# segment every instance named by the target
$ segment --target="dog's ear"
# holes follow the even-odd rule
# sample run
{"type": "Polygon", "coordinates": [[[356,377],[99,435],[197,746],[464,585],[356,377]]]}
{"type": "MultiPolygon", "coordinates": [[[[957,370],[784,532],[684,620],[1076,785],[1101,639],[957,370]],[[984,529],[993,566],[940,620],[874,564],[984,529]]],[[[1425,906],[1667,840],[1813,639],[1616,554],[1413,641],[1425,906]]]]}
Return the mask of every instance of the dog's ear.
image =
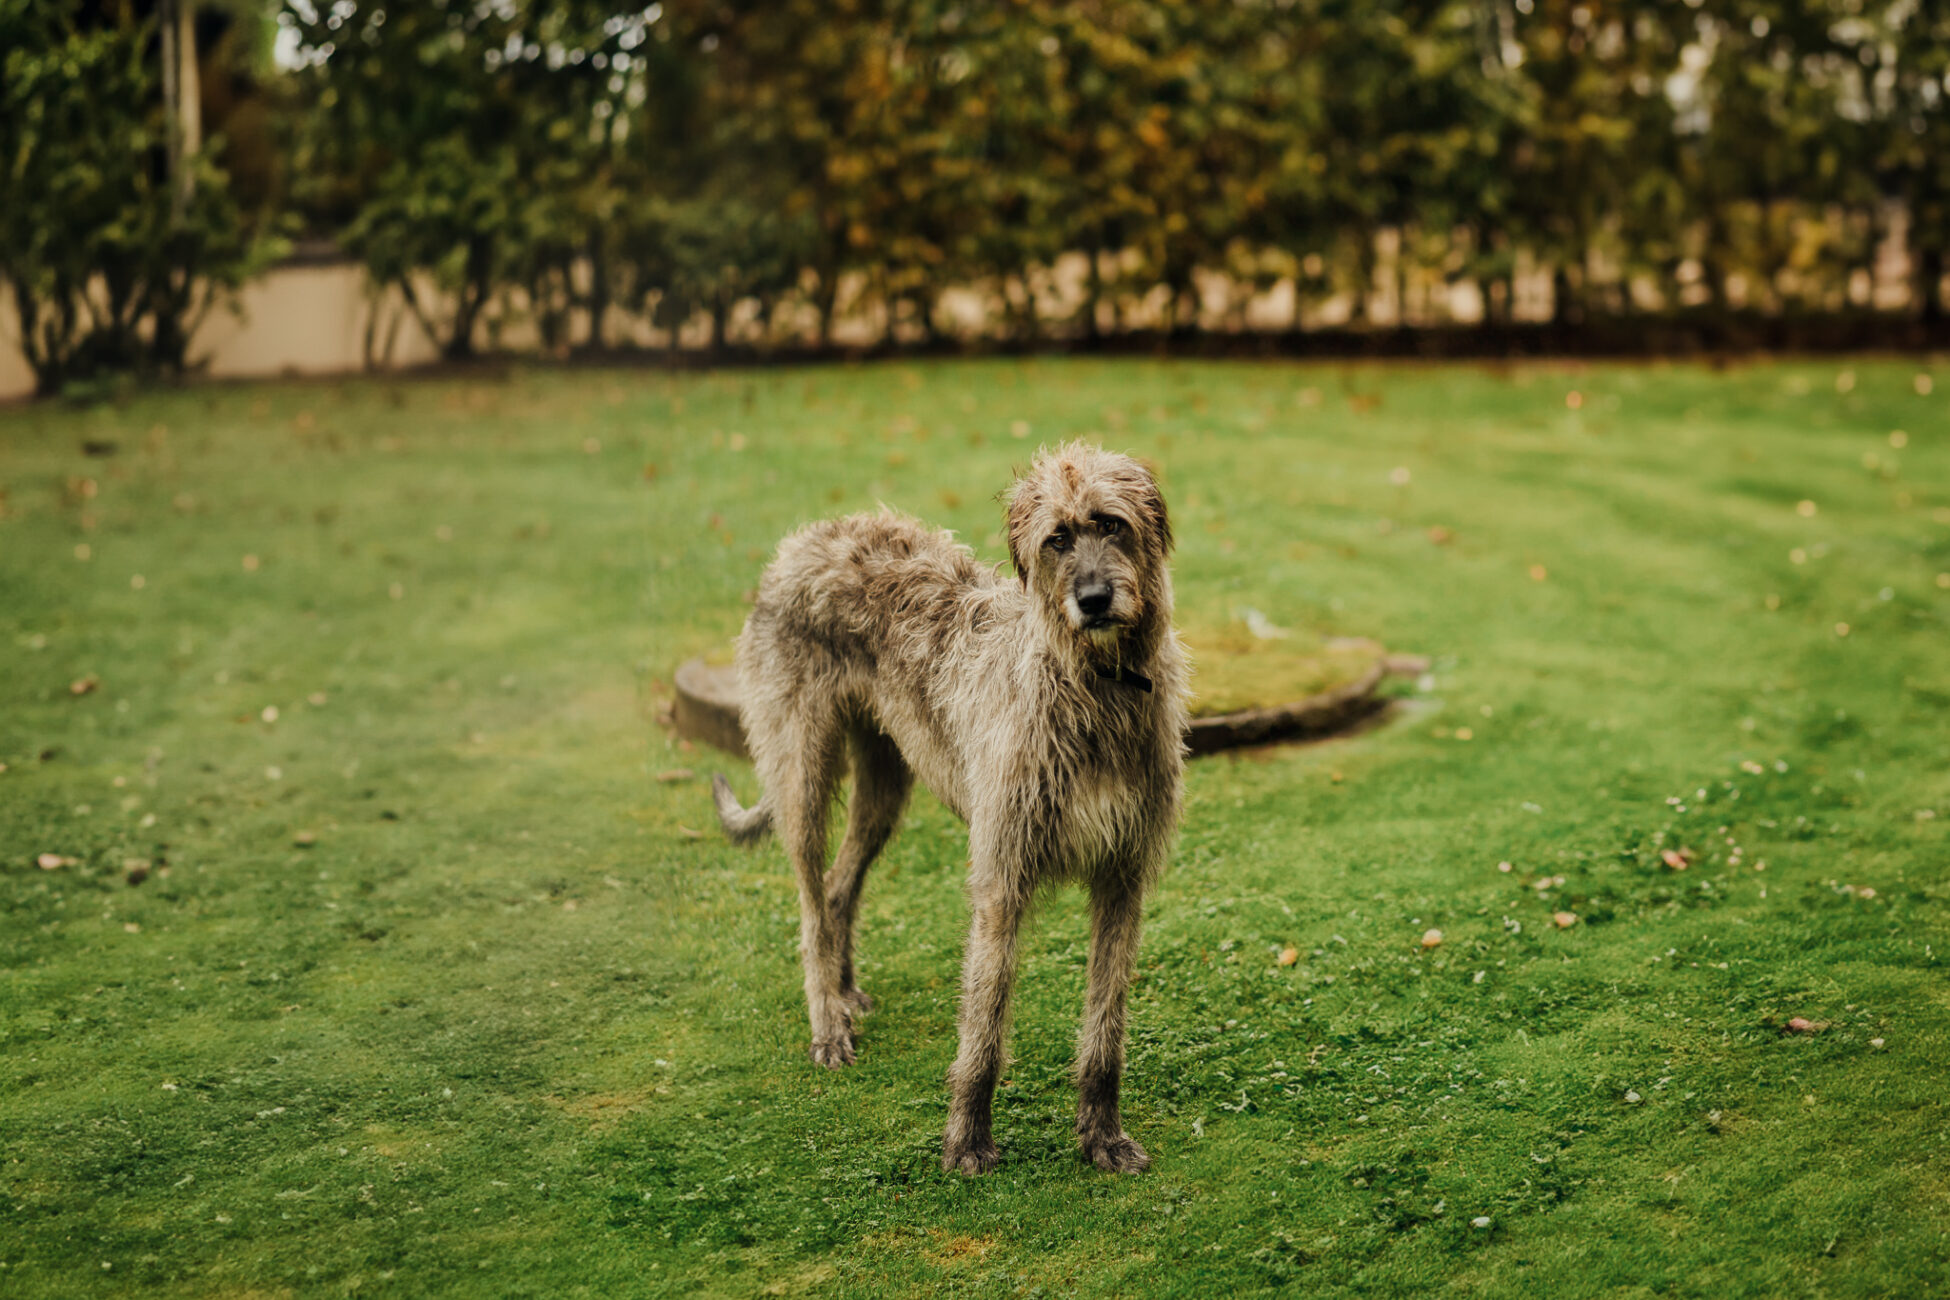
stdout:
{"type": "Polygon", "coordinates": [[[1139,505],[1144,513],[1147,530],[1156,541],[1161,555],[1169,555],[1173,548],[1174,542],[1168,511],[1157,478],[1156,468],[1148,462],[1140,461],[1143,481],[1139,496],[1139,505]]]}
{"type": "Polygon", "coordinates": [[[1023,584],[1027,585],[1031,559],[1037,552],[1039,539],[1034,535],[1033,524],[1038,502],[1032,479],[1024,475],[1018,477],[1006,491],[1005,529],[1011,562],[1023,584]]]}

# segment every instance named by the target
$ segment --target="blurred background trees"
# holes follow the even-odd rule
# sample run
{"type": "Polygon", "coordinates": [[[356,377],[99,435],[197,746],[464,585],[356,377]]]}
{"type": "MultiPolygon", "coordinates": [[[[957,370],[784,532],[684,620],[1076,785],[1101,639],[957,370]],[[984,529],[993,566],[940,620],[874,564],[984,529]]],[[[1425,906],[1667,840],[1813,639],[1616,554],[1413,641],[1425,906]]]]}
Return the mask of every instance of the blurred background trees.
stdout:
{"type": "Polygon", "coordinates": [[[192,157],[172,155],[162,30],[187,1],[0,0],[1,275],[13,286],[30,355],[51,386],[105,364],[179,368],[197,304],[259,266],[279,218],[354,257],[454,359],[521,337],[551,354],[661,340],[705,348],[828,343],[838,316],[872,316],[881,342],[1100,340],[1119,335],[1528,332],[1536,345],[1654,333],[1683,342],[1847,341],[1862,318],[1941,340],[1950,220],[1950,7],[1941,0],[1022,0],[676,0],[623,9],[611,0],[202,0],[232,48],[203,80],[208,136],[192,157]],[[226,121],[260,142],[226,175],[226,121]]]}
{"type": "MultiPolygon", "coordinates": [[[[261,170],[237,185],[223,168],[227,137],[206,133],[200,109],[206,92],[189,59],[176,57],[177,42],[195,26],[195,11],[164,4],[139,13],[132,5],[54,3],[49,0],[0,0],[0,280],[11,289],[19,344],[43,394],[105,374],[179,373],[187,364],[195,326],[220,296],[266,266],[281,247],[273,237],[268,174],[261,170]]],[[[228,68],[230,19],[218,8],[209,46],[221,59],[206,89],[222,127],[234,116],[248,132],[262,133],[228,68]]]]}

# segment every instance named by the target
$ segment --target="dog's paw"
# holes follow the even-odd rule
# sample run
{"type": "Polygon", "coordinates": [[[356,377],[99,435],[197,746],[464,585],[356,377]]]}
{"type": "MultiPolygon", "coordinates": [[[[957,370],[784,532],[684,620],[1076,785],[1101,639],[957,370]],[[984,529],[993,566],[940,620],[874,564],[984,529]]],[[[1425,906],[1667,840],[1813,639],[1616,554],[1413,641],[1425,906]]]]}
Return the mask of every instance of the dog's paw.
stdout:
{"type": "Polygon", "coordinates": [[[1116,1136],[1084,1143],[1084,1154],[1102,1171],[1114,1173],[1133,1174],[1142,1172],[1149,1167],[1150,1160],[1143,1148],[1126,1134],[1120,1132],[1116,1136]]]}
{"type": "Polygon", "coordinates": [[[856,1059],[855,1048],[850,1035],[834,1039],[813,1042],[809,1053],[813,1062],[832,1070],[837,1070],[854,1063],[856,1059]]]}
{"type": "Polygon", "coordinates": [[[842,998],[854,1013],[863,1015],[872,1011],[875,1006],[874,999],[857,988],[850,988],[843,991],[842,998]]]}
{"type": "Polygon", "coordinates": [[[966,1175],[978,1175],[986,1173],[995,1168],[1000,1162],[1000,1153],[992,1139],[986,1138],[962,1144],[958,1147],[944,1147],[942,1165],[944,1172],[956,1172],[966,1175]]]}

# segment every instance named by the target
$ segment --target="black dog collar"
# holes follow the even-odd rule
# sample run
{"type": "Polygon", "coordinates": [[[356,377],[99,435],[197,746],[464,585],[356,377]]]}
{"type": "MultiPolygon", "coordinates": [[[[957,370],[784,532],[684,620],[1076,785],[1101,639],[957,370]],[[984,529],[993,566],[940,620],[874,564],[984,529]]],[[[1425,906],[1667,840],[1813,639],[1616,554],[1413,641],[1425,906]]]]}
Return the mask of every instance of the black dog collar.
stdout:
{"type": "Polygon", "coordinates": [[[1096,664],[1095,671],[1102,678],[1133,686],[1147,693],[1153,692],[1153,683],[1150,678],[1127,667],[1121,667],[1114,671],[1096,664]]]}

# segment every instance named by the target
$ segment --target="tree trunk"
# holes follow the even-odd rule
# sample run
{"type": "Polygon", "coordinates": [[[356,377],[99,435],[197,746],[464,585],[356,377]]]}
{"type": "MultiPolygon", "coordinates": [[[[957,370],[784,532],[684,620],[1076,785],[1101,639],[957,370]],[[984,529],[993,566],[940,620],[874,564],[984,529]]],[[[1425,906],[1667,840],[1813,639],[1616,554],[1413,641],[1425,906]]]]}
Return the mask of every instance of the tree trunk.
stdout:
{"type": "Polygon", "coordinates": [[[191,163],[201,149],[200,78],[195,40],[195,0],[159,0],[158,11],[166,133],[166,151],[170,181],[172,219],[181,221],[193,194],[194,172],[191,163]]]}
{"type": "Polygon", "coordinates": [[[1917,255],[1918,271],[1916,293],[1922,322],[1933,329],[1941,325],[1946,317],[1941,285],[1945,267],[1944,249],[1935,244],[1919,249],[1917,255]]]}
{"type": "Polygon", "coordinates": [[[1101,249],[1093,245],[1087,251],[1089,262],[1089,272],[1084,310],[1084,335],[1093,344],[1100,342],[1102,336],[1098,316],[1099,305],[1102,299],[1103,285],[1100,264],[1101,249]]]}
{"type": "Polygon", "coordinates": [[[474,354],[472,336],[479,312],[485,301],[485,294],[472,284],[463,288],[451,327],[451,331],[442,349],[443,358],[450,361],[470,360],[474,354]]]}
{"type": "Polygon", "coordinates": [[[817,343],[819,350],[824,351],[831,347],[833,319],[836,305],[838,285],[837,271],[823,269],[818,272],[819,283],[815,301],[818,314],[817,343]]]}
{"type": "Polygon", "coordinates": [[[940,332],[937,317],[937,305],[932,287],[924,286],[919,292],[916,299],[926,344],[933,346],[940,341],[940,332]]]}
{"type": "Polygon", "coordinates": [[[468,276],[460,295],[450,336],[443,350],[444,359],[455,361],[471,359],[474,355],[472,335],[480,313],[486,305],[494,289],[489,269],[489,248],[486,238],[477,237],[469,241],[467,266],[468,276]]]}
{"type": "Polygon", "coordinates": [[[443,359],[450,361],[463,361],[473,357],[472,333],[476,311],[471,305],[464,305],[457,310],[451,333],[441,349],[443,359]]]}
{"type": "Polygon", "coordinates": [[[1573,291],[1568,263],[1559,262],[1553,270],[1553,325],[1562,328],[1579,322],[1583,315],[1573,291]]]}
{"type": "Polygon", "coordinates": [[[590,265],[591,283],[588,306],[590,316],[589,335],[584,346],[587,350],[600,353],[605,347],[605,321],[610,305],[610,288],[607,270],[603,232],[599,229],[591,235],[587,253],[590,265]]]}

